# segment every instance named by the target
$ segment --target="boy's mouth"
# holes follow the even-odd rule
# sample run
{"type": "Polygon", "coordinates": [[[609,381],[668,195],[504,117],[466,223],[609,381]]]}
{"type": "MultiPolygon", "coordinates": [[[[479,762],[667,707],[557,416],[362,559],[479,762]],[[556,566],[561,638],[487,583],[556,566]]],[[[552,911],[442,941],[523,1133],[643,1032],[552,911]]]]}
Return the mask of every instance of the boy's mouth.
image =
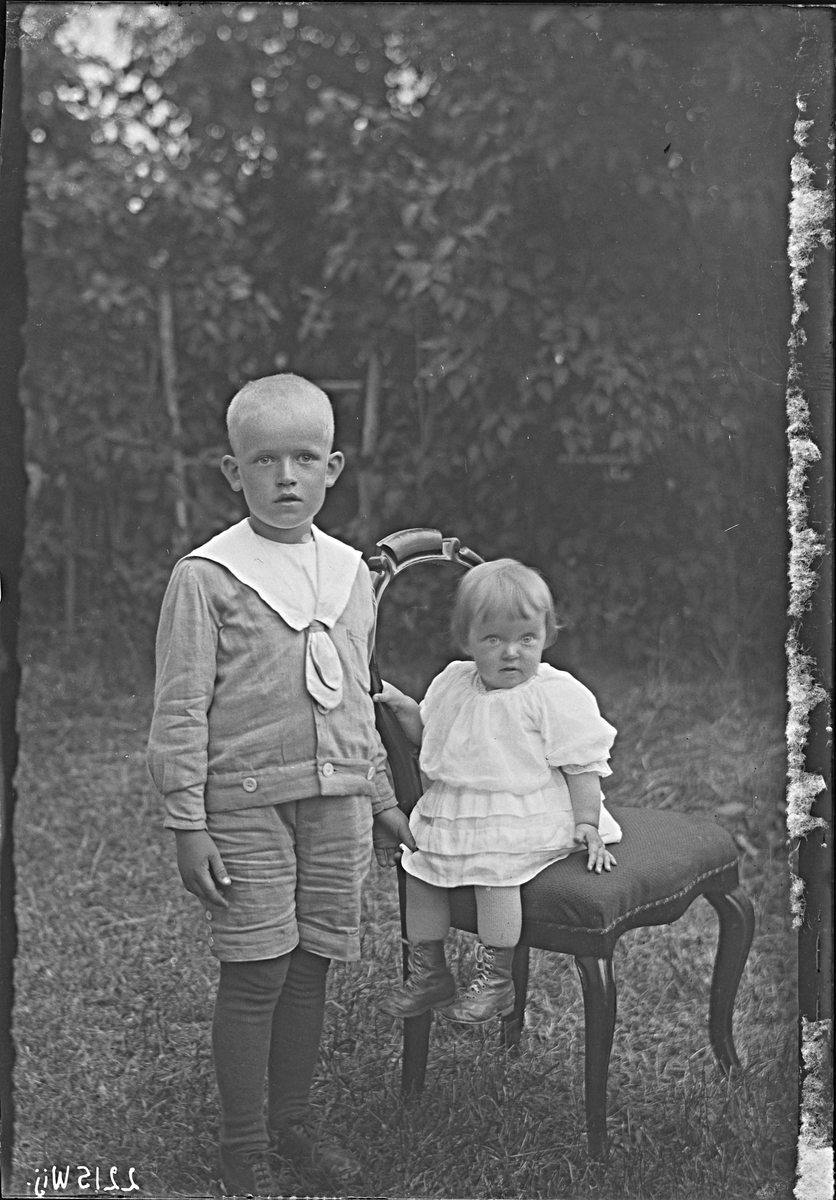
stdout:
{"type": "Polygon", "coordinates": [[[280,504],[295,503],[301,503],[301,498],[294,495],[286,495],[278,498],[277,499],[276,503],[280,504]]]}

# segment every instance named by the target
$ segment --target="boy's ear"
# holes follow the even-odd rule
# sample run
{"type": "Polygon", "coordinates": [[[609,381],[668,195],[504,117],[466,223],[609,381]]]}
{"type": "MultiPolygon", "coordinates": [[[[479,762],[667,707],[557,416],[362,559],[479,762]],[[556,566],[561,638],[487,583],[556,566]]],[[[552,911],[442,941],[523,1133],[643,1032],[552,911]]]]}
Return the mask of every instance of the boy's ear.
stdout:
{"type": "Polygon", "coordinates": [[[345,458],[342,452],[337,451],[330,454],[328,458],[326,478],[326,487],[330,488],[336,482],[343,470],[345,465],[345,458]]]}
{"type": "Polygon", "coordinates": [[[234,456],[227,454],[222,459],[220,464],[222,473],[228,482],[233,491],[238,491],[242,490],[243,484],[240,477],[240,473],[237,460],[234,456]]]}

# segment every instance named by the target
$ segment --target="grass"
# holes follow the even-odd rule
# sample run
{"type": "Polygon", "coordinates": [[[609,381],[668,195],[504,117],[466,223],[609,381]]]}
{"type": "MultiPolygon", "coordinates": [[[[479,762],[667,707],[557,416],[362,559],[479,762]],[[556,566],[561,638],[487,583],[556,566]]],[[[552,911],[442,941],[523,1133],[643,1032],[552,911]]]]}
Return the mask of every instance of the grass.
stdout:
{"type": "MultiPolygon", "coordinates": [[[[788,916],[787,852],[783,827],[783,695],[753,696],[729,679],[693,684],[637,680],[602,671],[588,680],[620,733],[608,800],[712,813],[739,838],[743,879],[757,910],[756,938],[738,995],[734,1035],[746,1073],[731,1083],[720,1075],[707,1044],[707,1002],[717,927],[713,911],[701,899],[672,927],[635,930],[620,941],[615,959],[619,1009],[609,1081],[610,1162],[605,1169],[587,1162],[583,1115],[583,1007],[573,963],[566,957],[533,952],[529,1014],[520,1054],[501,1051],[497,1026],[470,1031],[434,1024],[426,1092],[406,1107],[399,1096],[400,1029],[376,1014],[376,1002],[397,975],[400,951],[393,875],[373,868],[366,888],[364,957],[360,965],[333,967],[315,1094],[335,1133],[358,1151],[368,1166],[368,1194],[437,1197],[654,1197],[671,1200],[723,1197],[770,1200],[792,1194],[796,1111],[795,939],[788,916]]],[[[132,1166],[143,1196],[203,1195],[210,1181],[218,1114],[208,1038],[217,968],[206,947],[202,910],[182,889],[143,760],[150,701],[147,685],[134,695],[109,686],[92,663],[82,668],[53,660],[27,666],[21,720],[23,757],[16,822],[19,939],[15,1013],[17,1130],[12,1195],[28,1195],[51,1166],[100,1166],[103,1184],[112,1165],[124,1187],[132,1166]]],[[[454,953],[464,961],[469,939],[457,934],[454,953]]],[[[47,1194],[92,1194],[72,1187],[47,1194]]]]}

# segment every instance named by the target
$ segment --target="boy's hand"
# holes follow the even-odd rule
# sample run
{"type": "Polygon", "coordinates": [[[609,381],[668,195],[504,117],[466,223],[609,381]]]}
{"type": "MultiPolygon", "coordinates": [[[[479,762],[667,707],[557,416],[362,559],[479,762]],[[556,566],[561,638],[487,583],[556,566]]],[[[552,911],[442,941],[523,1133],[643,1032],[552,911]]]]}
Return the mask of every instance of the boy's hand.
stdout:
{"type": "Polygon", "coordinates": [[[175,830],[178,867],[184,887],[202,901],[216,907],[228,908],[229,905],[219,888],[229,886],[231,882],[218,851],[208,832],[204,830],[189,831],[175,830]]]}
{"type": "Polygon", "coordinates": [[[581,845],[585,845],[588,849],[587,869],[600,874],[602,870],[610,871],[612,866],[616,864],[616,860],[604,844],[595,826],[579,822],[575,827],[575,843],[581,845]]]}
{"type": "Polygon", "coordinates": [[[373,842],[375,854],[378,864],[382,866],[393,866],[401,859],[401,844],[405,845],[411,850],[416,850],[417,846],[411,833],[407,816],[398,808],[390,808],[377,814],[373,821],[373,842]]]}

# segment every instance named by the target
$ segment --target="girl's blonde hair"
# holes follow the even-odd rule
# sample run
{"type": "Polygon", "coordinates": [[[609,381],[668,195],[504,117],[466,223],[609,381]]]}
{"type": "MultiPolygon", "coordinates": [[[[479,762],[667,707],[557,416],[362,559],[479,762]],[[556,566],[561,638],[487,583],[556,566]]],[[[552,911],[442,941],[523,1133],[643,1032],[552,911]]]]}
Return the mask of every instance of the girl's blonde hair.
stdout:
{"type": "Polygon", "coordinates": [[[553,643],[560,627],[556,618],[553,600],[545,580],[536,570],[510,558],[505,558],[481,564],[467,571],[458,585],[451,623],[452,634],[458,645],[465,651],[472,623],[478,618],[503,613],[525,616],[541,613],[545,619],[546,647],[553,643]]]}

